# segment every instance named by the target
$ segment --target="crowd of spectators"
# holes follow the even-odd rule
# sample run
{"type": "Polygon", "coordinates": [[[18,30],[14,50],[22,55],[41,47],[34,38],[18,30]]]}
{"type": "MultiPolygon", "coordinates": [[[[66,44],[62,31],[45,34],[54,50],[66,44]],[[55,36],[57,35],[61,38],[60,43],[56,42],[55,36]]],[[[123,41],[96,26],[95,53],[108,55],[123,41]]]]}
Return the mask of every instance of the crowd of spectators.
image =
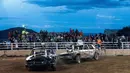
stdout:
{"type": "Polygon", "coordinates": [[[16,31],[12,31],[8,33],[8,39],[9,39],[11,43],[22,42],[35,42],[37,37],[36,38],[37,33],[29,33],[25,31],[27,30],[23,30],[22,32],[15,30],[16,31]]]}
{"type": "Polygon", "coordinates": [[[124,42],[129,41],[129,38],[125,36],[118,36],[115,34],[111,34],[109,35],[101,33],[97,34],[86,34],[81,31],[80,31],[77,29],[73,30],[75,29],[71,29],[67,32],[49,32],[45,30],[41,30],[39,33],[33,32],[32,33],[27,31],[25,28],[23,31],[19,31],[17,30],[9,32],[8,33],[8,39],[11,43],[11,48],[13,48],[13,44],[14,42],[16,46],[18,49],[18,43],[22,43],[33,42],[77,42],[78,40],[79,39],[84,41],[85,42],[96,42],[100,47],[102,44],[102,42],[118,42],[118,48],[121,48],[121,42],[124,42]]]}
{"type": "Polygon", "coordinates": [[[21,32],[17,30],[9,32],[8,35],[8,39],[9,39],[11,43],[24,42],[75,42],[79,39],[81,39],[85,42],[96,42],[97,40],[98,39],[99,39],[103,42],[119,42],[117,41],[121,38],[125,39],[124,41],[128,40],[127,39],[125,36],[119,37],[115,35],[117,34],[108,35],[100,33],[98,34],[87,34],[89,35],[83,34],[83,32],[76,29],[77,30],[72,29],[71,28],[69,32],[49,32],[44,30],[44,31],[42,30],[38,33],[30,33],[25,30],[24,30],[21,32]]]}
{"type": "Polygon", "coordinates": [[[18,42],[70,42],[71,41],[76,42],[77,40],[77,39],[81,38],[82,40],[83,34],[81,30],[80,33],[77,29],[75,30],[70,29],[70,32],[50,32],[41,30],[39,33],[30,33],[25,30],[24,30],[21,32],[20,32],[16,30],[17,31],[12,31],[8,33],[8,39],[11,40],[9,41],[13,43],[17,41],[18,42]]]}

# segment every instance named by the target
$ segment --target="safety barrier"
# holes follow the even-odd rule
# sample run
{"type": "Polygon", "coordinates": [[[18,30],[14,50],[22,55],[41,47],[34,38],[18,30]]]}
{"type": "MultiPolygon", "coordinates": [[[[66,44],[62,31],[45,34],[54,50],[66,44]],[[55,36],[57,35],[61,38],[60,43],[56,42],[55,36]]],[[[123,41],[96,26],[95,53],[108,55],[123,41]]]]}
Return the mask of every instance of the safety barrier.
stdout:
{"type": "MultiPolygon", "coordinates": [[[[13,57],[20,56],[26,56],[30,54],[31,52],[31,50],[0,50],[0,56],[15,56],[13,57]]],[[[130,49],[106,49],[106,50],[103,54],[103,56],[112,56],[125,55],[130,55],[130,49]]],[[[56,54],[59,54],[65,52],[67,51],[64,49],[60,49],[56,51],[56,54]]]]}
{"type": "MultiPolygon", "coordinates": [[[[0,50],[28,50],[34,48],[38,48],[53,49],[63,49],[70,48],[71,50],[72,46],[70,45],[75,44],[77,43],[75,42],[36,42],[30,43],[26,42],[24,43],[0,43],[0,50]]],[[[130,42],[120,42],[122,43],[114,42],[103,42],[102,44],[102,48],[107,49],[130,49],[130,42]]],[[[86,47],[85,45],[88,44],[92,44],[96,45],[96,43],[94,42],[85,42],[82,44],[84,44],[83,48],[87,48],[86,47]]]]}

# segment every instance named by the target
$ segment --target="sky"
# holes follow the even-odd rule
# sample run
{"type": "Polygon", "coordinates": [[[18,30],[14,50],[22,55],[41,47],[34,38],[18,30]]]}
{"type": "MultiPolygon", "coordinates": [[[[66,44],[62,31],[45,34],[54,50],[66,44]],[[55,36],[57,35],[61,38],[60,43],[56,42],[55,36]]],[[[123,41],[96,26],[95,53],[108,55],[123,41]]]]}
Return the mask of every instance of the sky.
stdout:
{"type": "Polygon", "coordinates": [[[120,29],[124,27],[125,26],[129,26],[130,24],[130,0],[0,0],[0,30],[2,30],[14,27],[22,27],[23,24],[24,26],[25,24],[26,28],[32,29],[36,31],[45,30],[59,32],[63,31],[67,31],[71,28],[81,30],[84,32],[89,33],[96,33],[103,32],[105,28],[106,29],[120,29]]]}

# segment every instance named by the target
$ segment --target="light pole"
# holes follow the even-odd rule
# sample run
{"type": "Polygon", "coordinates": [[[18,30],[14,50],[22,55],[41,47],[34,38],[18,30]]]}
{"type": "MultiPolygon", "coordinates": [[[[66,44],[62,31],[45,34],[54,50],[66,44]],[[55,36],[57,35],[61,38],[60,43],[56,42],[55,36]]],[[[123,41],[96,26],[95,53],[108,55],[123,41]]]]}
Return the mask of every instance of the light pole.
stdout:
{"type": "Polygon", "coordinates": [[[25,25],[23,23],[22,27],[25,28],[25,25]]]}
{"type": "Polygon", "coordinates": [[[26,26],[23,24],[22,26],[26,32],[26,26]]]}
{"type": "Polygon", "coordinates": [[[22,34],[26,34],[26,25],[24,24],[21,26],[25,29],[22,31],[22,34]]]}

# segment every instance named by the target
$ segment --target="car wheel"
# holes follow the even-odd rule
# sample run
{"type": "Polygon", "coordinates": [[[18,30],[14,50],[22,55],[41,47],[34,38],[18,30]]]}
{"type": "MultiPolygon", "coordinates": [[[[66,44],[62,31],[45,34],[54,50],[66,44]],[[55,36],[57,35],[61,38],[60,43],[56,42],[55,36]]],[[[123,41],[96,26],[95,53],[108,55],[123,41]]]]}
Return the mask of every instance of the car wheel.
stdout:
{"type": "Polygon", "coordinates": [[[76,57],[76,61],[79,65],[81,62],[81,60],[80,55],[77,55],[76,57]]]}
{"type": "Polygon", "coordinates": [[[99,54],[97,53],[95,53],[93,58],[95,59],[93,60],[99,60],[99,54]]]}

